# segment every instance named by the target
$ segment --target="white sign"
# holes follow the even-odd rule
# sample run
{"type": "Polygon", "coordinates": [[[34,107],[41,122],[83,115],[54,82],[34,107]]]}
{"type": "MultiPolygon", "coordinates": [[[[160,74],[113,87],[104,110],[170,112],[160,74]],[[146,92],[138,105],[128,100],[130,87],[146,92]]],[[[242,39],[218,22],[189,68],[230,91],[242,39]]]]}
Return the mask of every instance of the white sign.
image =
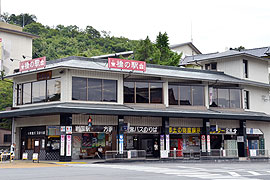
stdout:
{"type": "Polygon", "coordinates": [[[164,150],[160,150],[160,158],[168,158],[168,152],[170,151],[164,150]]]}
{"type": "Polygon", "coordinates": [[[237,136],[237,142],[244,142],[244,137],[242,136],[237,136]]]}
{"type": "Polygon", "coordinates": [[[260,129],[250,128],[246,128],[246,133],[249,134],[256,134],[263,135],[263,133],[260,129]]]}
{"type": "Polygon", "coordinates": [[[123,154],[123,149],[124,149],[123,145],[124,147],[123,143],[124,139],[123,134],[120,134],[119,137],[119,153],[122,154],[123,154]]]}
{"type": "Polygon", "coordinates": [[[67,139],[66,148],[66,156],[71,156],[71,141],[72,135],[67,135],[67,139]]]}
{"type": "Polygon", "coordinates": [[[202,147],[202,152],[206,152],[206,146],[205,135],[201,135],[201,147],[202,145],[201,149],[202,147]]]}
{"type": "Polygon", "coordinates": [[[35,141],[35,147],[38,147],[39,145],[39,141],[35,141]]]}
{"type": "Polygon", "coordinates": [[[250,156],[256,156],[256,150],[252,149],[250,151],[250,156]]]}
{"type": "Polygon", "coordinates": [[[22,158],[23,160],[27,160],[28,158],[28,153],[23,153],[23,157],[22,158]]]}
{"type": "Polygon", "coordinates": [[[166,150],[169,151],[170,149],[170,139],[169,135],[166,135],[166,150]]]}
{"type": "Polygon", "coordinates": [[[66,126],[66,134],[72,134],[72,126],[66,126]]]}
{"type": "Polygon", "coordinates": [[[91,131],[91,127],[87,126],[75,126],[75,132],[90,132],[91,131]]]}
{"type": "Polygon", "coordinates": [[[60,152],[60,156],[64,156],[65,154],[65,135],[61,135],[61,145],[60,152]]]}
{"type": "Polygon", "coordinates": [[[38,153],[33,153],[32,159],[33,161],[36,160],[37,162],[38,158],[38,153]]]}
{"type": "Polygon", "coordinates": [[[65,132],[65,126],[61,126],[61,127],[60,131],[63,132],[65,132]]]}
{"type": "Polygon", "coordinates": [[[210,135],[207,135],[207,152],[211,152],[211,148],[210,139],[210,135]]]}

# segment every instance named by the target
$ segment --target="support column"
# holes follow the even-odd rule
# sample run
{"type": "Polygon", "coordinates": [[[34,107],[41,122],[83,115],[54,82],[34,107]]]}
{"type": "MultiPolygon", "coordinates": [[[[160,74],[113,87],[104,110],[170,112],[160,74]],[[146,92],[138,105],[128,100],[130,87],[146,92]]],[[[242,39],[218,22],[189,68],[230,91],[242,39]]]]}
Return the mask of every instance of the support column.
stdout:
{"type": "Polygon", "coordinates": [[[247,141],[246,126],[246,120],[240,120],[240,127],[238,133],[238,141],[239,139],[238,144],[238,153],[239,157],[247,157],[247,141]],[[241,141],[243,142],[239,142],[239,141],[241,141]]]}
{"type": "Polygon", "coordinates": [[[118,152],[120,156],[123,155],[124,147],[124,141],[123,143],[124,139],[124,116],[120,115],[118,117],[118,125],[117,138],[117,142],[118,152]]]}
{"type": "Polygon", "coordinates": [[[68,114],[69,113],[65,114],[60,114],[60,129],[61,127],[60,134],[60,156],[59,161],[64,162],[70,162],[72,159],[72,114],[68,114]]]}
{"type": "Polygon", "coordinates": [[[210,156],[211,154],[211,145],[210,138],[211,140],[210,135],[210,123],[209,119],[203,119],[203,126],[201,136],[201,146],[202,156],[210,156]]]}

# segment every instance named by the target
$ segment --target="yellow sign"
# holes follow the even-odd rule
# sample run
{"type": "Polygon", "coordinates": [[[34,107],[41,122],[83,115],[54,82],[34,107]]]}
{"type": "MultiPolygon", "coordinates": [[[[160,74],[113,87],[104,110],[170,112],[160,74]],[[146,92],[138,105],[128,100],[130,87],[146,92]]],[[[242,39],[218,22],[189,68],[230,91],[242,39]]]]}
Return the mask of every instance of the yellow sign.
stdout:
{"type": "Polygon", "coordinates": [[[199,127],[169,127],[169,133],[172,134],[200,134],[201,130],[201,128],[199,127]]]}

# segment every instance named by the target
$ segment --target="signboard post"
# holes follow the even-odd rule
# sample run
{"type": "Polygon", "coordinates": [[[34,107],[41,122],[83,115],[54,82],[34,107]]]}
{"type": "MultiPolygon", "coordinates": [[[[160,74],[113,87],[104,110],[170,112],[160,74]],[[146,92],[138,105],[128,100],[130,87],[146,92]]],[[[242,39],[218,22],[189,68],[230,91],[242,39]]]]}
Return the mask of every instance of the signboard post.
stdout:
{"type": "Polygon", "coordinates": [[[124,139],[124,138],[123,134],[120,134],[119,137],[119,154],[123,154],[124,144],[123,145],[124,139]]]}
{"type": "Polygon", "coordinates": [[[210,135],[207,135],[207,152],[210,153],[211,151],[210,137],[210,135]]]}
{"type": "Polygon", "coordinates": [[[202,145],[201,149],[202,147],[202,152],[206,152],[206,146],[205,135],[201,135],[201,147],[202,145]]]}

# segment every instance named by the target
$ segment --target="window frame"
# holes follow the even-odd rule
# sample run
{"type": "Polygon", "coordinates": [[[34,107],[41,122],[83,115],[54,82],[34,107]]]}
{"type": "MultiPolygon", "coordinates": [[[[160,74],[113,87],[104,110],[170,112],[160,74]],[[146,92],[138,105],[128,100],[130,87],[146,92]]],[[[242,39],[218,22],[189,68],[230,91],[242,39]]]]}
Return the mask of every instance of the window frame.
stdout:
{"type": "Polygon", "coordinates": [[[205,106],[206,102],[205,104],[205,86],[201,84],[194,84],[190,85],[186,84],[168,84],[168,100],[169,106],[189,106],[200,107],[205,106]],[[191,104],[189,105],[181,105],[180,103],[181,99],[181,95],[180,88],[182,86],[189,86],[190,91],[190,95],[191,99],[190,98],[191,104]],[[196,86],[202,87],[203,91],[203,104],[201,105],[194,105],[194,100],[193,87],[196,86]],[[169,87],[172,86],[177,86],[177,91],[178,95],[177,93],[178,98],[177,103],[178,101],[177,105],[173,104],[170,104],[169,91],[169,87]]]}
{"type": "MultiPolygon", "coordinates": [[[[157,81],[124,81],[123,86],[123,88],[124,90],[125,82],[132,83],[130,82],[134,83],[134,103],[126,103],[124,100],[124,104],[164,104],[164,87],[163,83],[165,82],[157,81]],[[147,83],[148,87],[148,103],[138,103],[137,100],[137,83],[147,83]],[[151,103],[151,83],[160,83],[162,87],[162,90],[161,95],[162,93],[161,102],[159,103],[151,103]]],[[[122,93],[125,94],[125,93],[126,92],[122,93]]],[[[124,99],[125,101],[125,98],[124,99]]]]}

